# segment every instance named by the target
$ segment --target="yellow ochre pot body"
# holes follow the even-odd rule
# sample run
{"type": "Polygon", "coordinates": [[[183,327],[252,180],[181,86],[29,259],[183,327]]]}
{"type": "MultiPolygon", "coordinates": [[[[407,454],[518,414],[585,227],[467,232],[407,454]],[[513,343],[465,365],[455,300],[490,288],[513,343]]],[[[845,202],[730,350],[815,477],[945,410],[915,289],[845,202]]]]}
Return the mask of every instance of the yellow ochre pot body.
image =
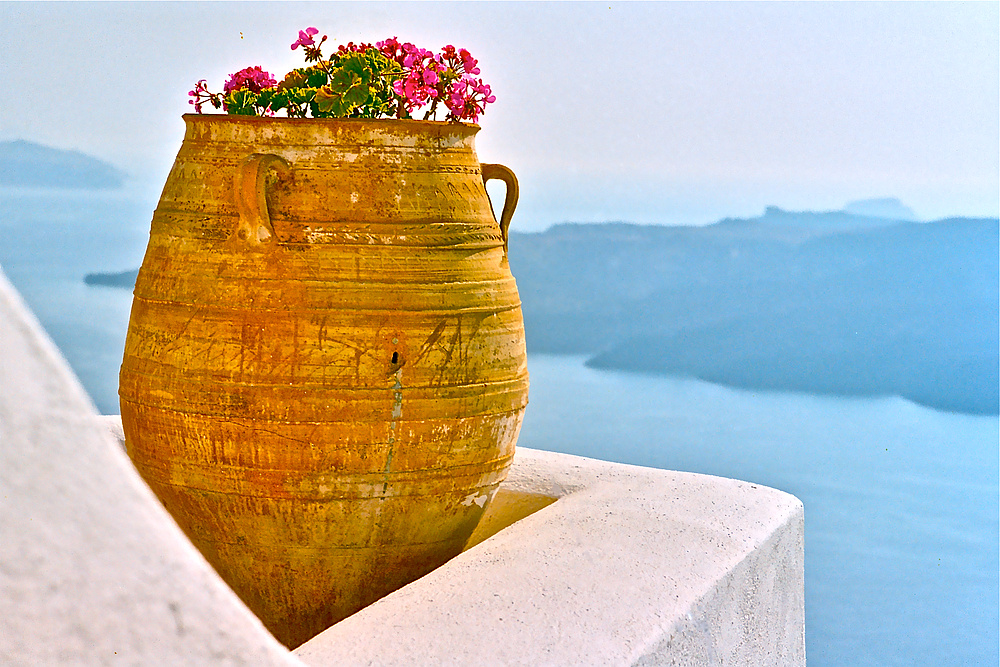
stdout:
{"type": "Polygon", "coordinates": [[[430,571],[460,552],[509,468],[527,400],[528,380],[520,299],[506,259],[506,231],[517,197],[517,181],[506,167],[479,164],[474,147],[475,125],[407,120],[316,120],[187,115],[186,134],[152,219],[149,243],[137,281],[120,377],[121,413],[129,454],[139,472],[210,563],[283,644],[294,647],[375,600],[430,571]],[[507,182],[507,200],[498,225],[483,184],[490,177],[507,182]]]}

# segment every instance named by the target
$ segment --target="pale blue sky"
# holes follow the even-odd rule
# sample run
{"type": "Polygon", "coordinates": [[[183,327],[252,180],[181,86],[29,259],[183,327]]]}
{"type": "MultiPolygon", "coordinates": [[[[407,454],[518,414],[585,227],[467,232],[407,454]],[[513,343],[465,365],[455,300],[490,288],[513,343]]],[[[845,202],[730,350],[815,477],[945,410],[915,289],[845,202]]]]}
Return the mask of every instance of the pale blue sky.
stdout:
{"type": "Polygon", "coordinates": [[[188,89],[202,77],[218,90],[227,74],[253,63],[279,75],[301,63],[300,52],[288,49],[299,29],[312,24],[337,41],[375,41],[394,35],[434,50],[447,43],[470,48],[499,99],[481,119],[479,158],[512,166],[522,182],[522,201],[514,226],[536,230],[554,222],[615,220],[700,224],[723,217],[758,215],[769,203],[788,209],[835,209],[854,199],[896,195],[924,220],[949,215],[997,215],[1000,204],[1000,7],[999,3],[443,3],[4,3],[0,4],[1,76],[6,96],[0,108],[0,139],[22,138],[99,155],[154,183],[161,183],[181,141],[188,89]]]}

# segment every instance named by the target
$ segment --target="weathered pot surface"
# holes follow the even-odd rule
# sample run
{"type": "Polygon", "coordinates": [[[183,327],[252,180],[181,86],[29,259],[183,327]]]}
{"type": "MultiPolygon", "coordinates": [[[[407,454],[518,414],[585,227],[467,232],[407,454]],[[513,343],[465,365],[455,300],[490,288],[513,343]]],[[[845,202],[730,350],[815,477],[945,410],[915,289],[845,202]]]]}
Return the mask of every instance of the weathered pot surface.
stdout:
{"type": "Polygon", "coordinates": [[[138,277],[120,379],[121,413],[130,455],[139,471],[203,554],[281,642],[294,647],[346,616],[459,554],[508,469],[527,400],[528,383],[520,300],[506,260],[506,229],[516,201],[516,179],[503,166],[479,164],[474,148],[475,125],[418,121],[304,120],[188,115],[186,134],[152,220],[149,245],[138,277]],[[507,180],[508,194],[500,224],[494,219],[483,177],[507,180]]]}

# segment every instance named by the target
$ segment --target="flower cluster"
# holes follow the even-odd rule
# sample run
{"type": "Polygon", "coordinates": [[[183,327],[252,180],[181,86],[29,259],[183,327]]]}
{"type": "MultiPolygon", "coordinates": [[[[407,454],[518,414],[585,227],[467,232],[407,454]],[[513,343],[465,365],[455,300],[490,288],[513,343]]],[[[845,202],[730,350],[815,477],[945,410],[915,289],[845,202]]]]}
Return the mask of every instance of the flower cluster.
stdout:
{"type": "Polygon", "coordinates": [[[262,70],[260,66],[248,67],[232,75],[224,86],[224,92],[225,94],[245,88],[255,93],[260,93],[265,89],[275,86],[277,82],[270,74],[262,70]]]}
{"type": "Polygon", "coordinates": [[[471,119],[474,123],[480,114],[484,112],[486,104],[495,102],[495,98],[489,86],[480,81],[469,77],[455,82],[449,91],[449,96],[445,102],[451,116],[460,119],[471,119]]]}
{"type": "Polygon", "coordinates": [[[352,117],[373,118],[386,117],[411,118],[413,113],[427,106],[423,119],[435,118],[440,103],[447,109],[446,121],[478,121],[487,104],[496,101],[490,87],[482,81],[477,61],[467,50],[448,45],[437,53],[391,38],[372,44],[365,43],[340,45],[332,56],[324,58],[321,49],[328,37],[315,38],[320,33],[314,26],[299,31],[298,39],[291,44],[292,51],[302,47],[307,67],[292,70],[279,82],[259,66],[248,67],[230,76],[221,93],[210,93],[204,80],[199,81],[189,95],[197,113],[201,113],[205,103],[237,115],[271,115],[284,110],[289,117],[352,117]]]}
{"type": "Polygon", "coordinates": [[[375,44],[383,54],[392,59],[403,68],[405,75],[402,79],[397,79],[392,83],[394,92],[400,97],[407,112],[411,112],[438,98],[439,94],[437,87],[445,73],[440,56],[436,57],[433,52],[415,46],[409,43],[402,44],[401,45],[395,37],[375,44]]]}

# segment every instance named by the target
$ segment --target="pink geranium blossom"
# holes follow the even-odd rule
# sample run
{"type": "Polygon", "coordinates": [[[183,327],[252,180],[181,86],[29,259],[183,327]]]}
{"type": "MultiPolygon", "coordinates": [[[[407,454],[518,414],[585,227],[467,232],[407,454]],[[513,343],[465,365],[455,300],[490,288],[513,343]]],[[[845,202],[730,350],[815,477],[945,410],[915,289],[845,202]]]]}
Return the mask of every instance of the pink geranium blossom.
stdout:
{"type": "Polygon", "coordinates": [[[442,55],[445,62],[457,72],[461,74],[479,74],[480,70],[477,65],[478,61],[472,57],[469,51],[463,48],[457,49],[451,45],[446,45],[442,50],[442,55]]]}
{"type": "Polygon", "coordinates": [[[245,87],[249,90],[255,93],[260,93],[263,89],[275,86],[278,82],[267,72],[262,70],[260,66],[248,67],[231,75],[229,79],[224,86],[224,93],[227,94],[232,91],[239,90],[245,87]]]}
{"type": "Polygon", "coordinates": [[[401,44],[396,37],[392,37],[380,42],[376,42],[376,47],[387,57],[402,65],[406,55],[401,44]]]}
{"type": "Polygon", "coordinates": [[[344,45],[340,45],[337,50],[338,54],[361,53],[365,53],[368,49],[373,48],[371,44],[363,43],[356,44],[352,41],[344,45]]]}
{"type": "Polygon", "coordinates": [[[196,113],[201,114],[203,105],[212,101],[213,97],[207,87],[207,81],[203,79],[197,82],[195,88],[187,94],[195,99],[189,100],[189,104],[194,105],[196,113]]]}
{"type": "Polygon", "coordinates": [[[404,77],[393,82],[393,90],[401,99],[401,109],[411,112],[416,109],[439,97],[440,93],[437,87],[446,68],[441,61],[441,57],[428,50],[417,47],[410,43],[400,44],[394,39],[379,43],[383,54],[393,59],[404,68],[404,77]]]}
{"type": "Polygon", "coordinates": [[[313,37],[319,32],[317,28],[313,27],[309,27],[304,30],[300,30],[298,40],[291,45],[291,50],[295,50],[300,46],[306,47],[307,46],[312,46],[316,43],[313,37]]]}
{"type": "Polygon", "coordinates": [[[477,123],[479,114],[484,112],[486,104],[495,102],[495,97],[492,93],[490,86],[483,83],[481,79],[476,79],[470,76],[466,76],[454,83],[451,88],[445,102],[453,118],[457,120],[469,120],[477,123]]]}

